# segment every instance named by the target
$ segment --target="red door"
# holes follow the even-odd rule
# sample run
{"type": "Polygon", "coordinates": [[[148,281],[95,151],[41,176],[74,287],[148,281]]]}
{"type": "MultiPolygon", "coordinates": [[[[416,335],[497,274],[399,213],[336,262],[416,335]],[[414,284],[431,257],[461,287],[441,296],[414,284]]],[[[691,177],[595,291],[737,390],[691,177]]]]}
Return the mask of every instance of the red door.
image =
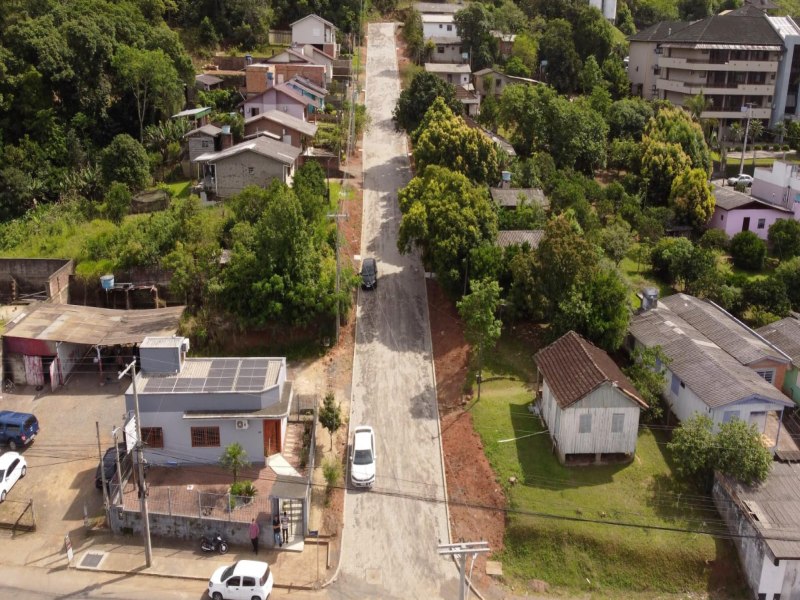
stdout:
{"type": "Polygon", "coordinates": [[[280,440],[281,431],[280,420],[264,420],[263,423],[264,447],[264,452],[265,456],[270,456],[279,453],[281,450],[281,438],[280,440]]]}

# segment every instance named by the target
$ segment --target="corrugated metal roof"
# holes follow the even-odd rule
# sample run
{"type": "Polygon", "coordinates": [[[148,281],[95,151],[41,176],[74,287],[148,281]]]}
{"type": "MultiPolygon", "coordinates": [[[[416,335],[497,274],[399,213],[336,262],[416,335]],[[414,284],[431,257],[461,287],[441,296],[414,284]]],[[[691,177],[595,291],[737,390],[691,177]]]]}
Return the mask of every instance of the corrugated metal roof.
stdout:
{"type": "Polygon", "coordinates": [[[503,207],[517,207],[520,203],[521,197],[525,201],[529,203],[538,205],[545,209],[549,207],[549,202],[541,189],[535,188],[490,188],[490,193],[493,200],[503,207]]]}
{"type": "Polygon", "coordinates": [[[75,305],[41,303],[26,307],[22,314],[6,326],[5,335],[22,338],[92,345],[140,344],[147,336],[175,336],[185,306],[158,309],[136,310],[118,310],[75,305]]]}
{"type": "Polygon", "coordinates": [[[262,119],[266,119],[284,126],[288,128],[293,129],[305,135],[314,136],[317,131],[317,124],[308,122],[294,116],[286,112],[277,110],[268,110],[258,115],[246,119],[245,124],[249,124],[262,119]]]}
{"type": "Polygon", "coordinates": [[[427,72],[436,73],[452,73],[467,74],[471,73],[471,67],[467,64],[445,63],[425,63],[424,67],[427,72]]]}
{"type": "Polygon", "coordinates": [[[193,162],[208,162],[212,163],[217,162],[247,151],[253,152],[279,161],[285,164],[292,164],[300,154],[301,150],[289,144],[266,137],[261,136],[248,141],[237,144],[225,150],[218,152],[205,153],[195,158],[193,162]]]}
{"type": "Polygon", "coordinates": [[[140,348],[179,348],[183,345],[185,338],[181,336],[149,336],[144,339],[140,345],[140,348]]]}
{"type": "Polygon", "coordinates": [[[497,245],[501,247],[507,247],[513,245],[521,245],[528,244],[533,249],[537,248],[544,235],[544,230],[507,230],[499,231],[497,237],[497,245]]]}
{"type": "Polygon", "coordinates": [[[779,348],[784,352],[789,355],[796,366],[800,366],[800,320],[793,317],[788,317],[755,330],[761,335],[779,348]]]}

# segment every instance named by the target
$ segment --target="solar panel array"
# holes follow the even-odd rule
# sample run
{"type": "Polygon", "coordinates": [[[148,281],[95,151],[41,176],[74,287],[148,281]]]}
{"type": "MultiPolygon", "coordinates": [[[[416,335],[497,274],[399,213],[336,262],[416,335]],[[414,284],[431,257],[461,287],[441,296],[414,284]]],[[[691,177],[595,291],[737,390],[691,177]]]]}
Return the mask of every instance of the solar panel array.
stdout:
{"type": "Polygon", "coordinates": [[[144,391],[148,393],[159,393],[188,392],[203,393],[226,392],[261,392],[266,386],[266,379],[270,363],[269,359],[230,359],[221,358],[212,360],[207,377],[153,377],[148,379],[144,391]]]}

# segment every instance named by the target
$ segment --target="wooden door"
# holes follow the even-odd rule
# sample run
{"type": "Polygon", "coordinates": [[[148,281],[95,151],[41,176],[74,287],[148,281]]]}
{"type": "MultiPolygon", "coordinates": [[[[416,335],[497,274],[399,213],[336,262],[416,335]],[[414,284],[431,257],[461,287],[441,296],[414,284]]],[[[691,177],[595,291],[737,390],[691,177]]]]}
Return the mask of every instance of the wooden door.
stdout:
{"type": "Polygon", "coordinates": [[[42,361],[40,356],[23,355],[26,376],[27,384],[39,386],[44,385],[44,377],[42,369],[42,361]]]}
{"type": "Polygon", "coordinates": [[[270,456],[281,452],[281,441],[280,437],[281,431],[280,420],[263,420],[264,452],[265,456],[270,456]]]}

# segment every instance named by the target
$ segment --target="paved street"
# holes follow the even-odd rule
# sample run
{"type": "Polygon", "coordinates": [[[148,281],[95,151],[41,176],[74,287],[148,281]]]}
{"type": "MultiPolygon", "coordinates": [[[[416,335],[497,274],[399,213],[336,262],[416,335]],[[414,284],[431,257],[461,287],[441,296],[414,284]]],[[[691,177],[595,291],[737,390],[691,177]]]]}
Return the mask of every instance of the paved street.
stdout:
{"type": "Polygon", "coordinates": [[[378,291],[360,291],[358,300],[356,345],[354,363],[351,429],[360,424],[371,424],[376,431],[377,477],[373,491],[349,490],[345,504],[341,577],[331,589],[332,598],[378,597],[383,598],[451,598],[457,596],[457,572],[453,563],[437,556],[436,543],[448,541],[445,495],[423,269],[417,256],[400,256],[396,244],[400,215],[397,203],[397,190],[407,183],[410,174],[404,138],[395,132],[390,117],[400,91],[393,24],[369,24],[366,75],[366,102],[372,125],[364,140],[364,205],[361,255],[377,257],[379,272],[378,291]]]}

